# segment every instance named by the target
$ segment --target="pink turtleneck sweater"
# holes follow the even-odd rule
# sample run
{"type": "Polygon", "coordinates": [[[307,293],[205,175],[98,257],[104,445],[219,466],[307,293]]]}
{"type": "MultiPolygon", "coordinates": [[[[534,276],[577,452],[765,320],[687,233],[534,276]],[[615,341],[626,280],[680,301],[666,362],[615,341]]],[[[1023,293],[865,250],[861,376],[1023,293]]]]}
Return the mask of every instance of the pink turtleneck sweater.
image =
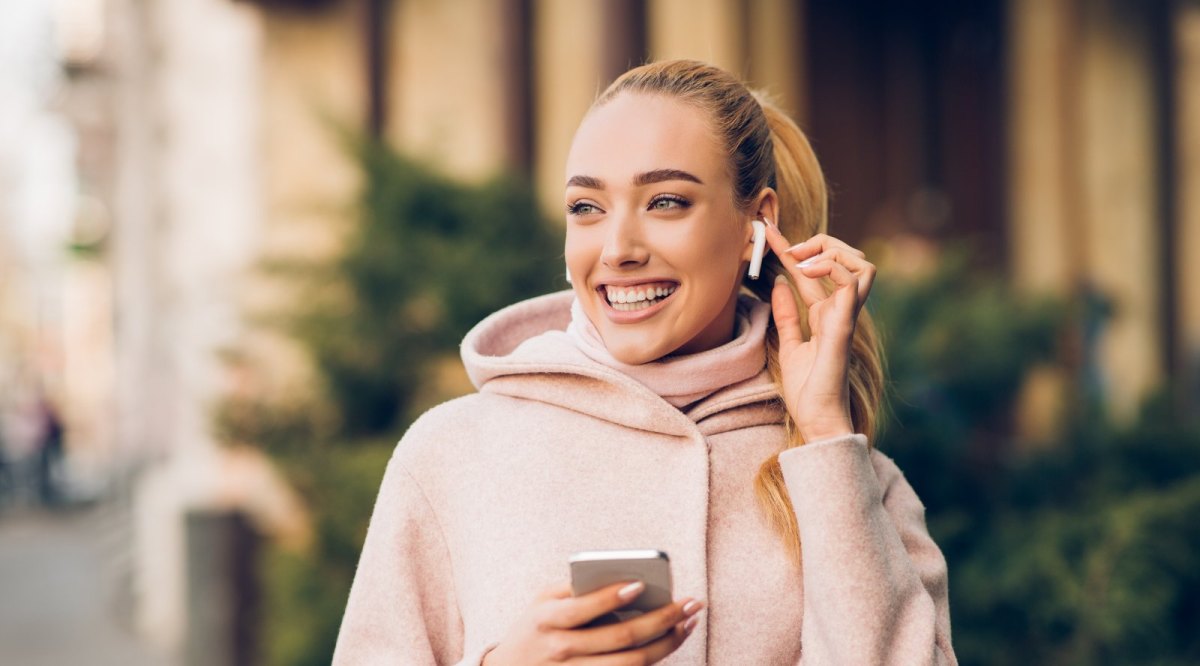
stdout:
{"type": "Polygon", "coordinates": [[[541,589],[569,581],[568,557],[581,549],[654,548],[669,553],[675,596],[695,596],[708,601],[694,632],[662,665],[950,665],[956,663],[950,639],[946,563],[925,527],[924,507],[896,465],[857,434],[788,449],[776,390],[766,371],[724,386],[679,409],[642,382],[585,354],[567,331],[572,293],[562,292],[515,304],[483,320],[463,341],[463,360],[478,392],[432,408],[414,423],[397,446],[381,487],[351,591],[333,661],[335,665],[393,664],[478,666],[486,653],[507,635],[541,589]],[[777,453],[803,544],[803,564],[798,568],[756,504],[754,480],[762,461],[777,453]]]}
{"type": "Polygon", "coordinates": [[[706,351],[688,355],[673,356],[642,364],[632,365],[621,362],[610,353],[597,329],[586,315],[577,298],[571,303],[571,321],[567,328],[568,336],[586,356],[636,380],[677,408],[682,408],[708,396],[720,389],[755,377],[765,366],[765,335],[770,317],[770,306],[750,296],[740,295],[736,305],[734,338],[727,343],[706,351]]]}

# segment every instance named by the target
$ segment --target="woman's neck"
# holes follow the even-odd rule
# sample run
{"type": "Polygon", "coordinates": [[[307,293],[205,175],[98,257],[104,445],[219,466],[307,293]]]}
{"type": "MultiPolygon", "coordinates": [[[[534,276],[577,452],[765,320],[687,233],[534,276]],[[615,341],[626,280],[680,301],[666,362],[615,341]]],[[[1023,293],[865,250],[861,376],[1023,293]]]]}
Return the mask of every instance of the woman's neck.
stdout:
{"type": "Polygon", "coordinates": [[[673,405],[682,408],[708,396],[725,387],[755,377],[766,365],[765,336],[771,311],[768,305],[750,296],[744,296],[735,302],[731,313],[733,334],[723,343],[695,353],[676,353],[647,363],[632,365],[617,360],[606,348],[596,328],[590,321],[577,300],[572,303],[572,319],[567,329],[568,335],[585,355],[597,362],[620,371],[646,386],[673,405]]]}

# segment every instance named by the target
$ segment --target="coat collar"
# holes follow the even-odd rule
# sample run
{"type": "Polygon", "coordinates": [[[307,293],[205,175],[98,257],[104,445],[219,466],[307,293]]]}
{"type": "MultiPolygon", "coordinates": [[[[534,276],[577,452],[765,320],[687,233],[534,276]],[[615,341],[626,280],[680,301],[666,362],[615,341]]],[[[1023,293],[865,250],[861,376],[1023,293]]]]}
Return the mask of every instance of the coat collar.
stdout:
{"type": "Polygon", "coordinates": [[[478,390],[548,403],[634,429],[680,437],[692,437],[700,430],[706,434],[778,422],[783,413],[777,409],[762,409],[763,405],[778,404],[778,394],[765,370],[757,376],[721,389],[682,412],[633,378],[586,357],[564,332],[570,320],[571,290],[566,290],[522,301],[494,313],[475,326],[462,341],[461,354],[470,379],[478,390]]]}

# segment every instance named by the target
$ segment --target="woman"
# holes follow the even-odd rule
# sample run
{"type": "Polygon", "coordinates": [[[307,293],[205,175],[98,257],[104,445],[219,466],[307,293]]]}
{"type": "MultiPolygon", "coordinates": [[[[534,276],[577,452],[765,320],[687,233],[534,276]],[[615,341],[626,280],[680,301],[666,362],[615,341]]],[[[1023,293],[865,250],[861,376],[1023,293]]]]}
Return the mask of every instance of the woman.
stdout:
{"type": "Polygon", "coordinates": [[[695,60],[646,64],[624,74],[599,97],[576,133],[568,158],[566,262],[573,290],[520,302],[486,318],[463,341],[462,358],[479,392],[438,406],[416,421],[398,445],[383,482],[340,632],[335,663],[476,664],[952,664],[945,561],[926,530],[921,503],[891,460],[870,447],[884,380],[872,324],[862,308],[876,271],[861,252],[826,234],[825,184],[809,144],[793,122],[731,75],[695,60]],[[654,547],[670,554],[676,602],[613,626],[580,627],[637,597],[639,585],[616,584],[577,598],[569,593],[567,557],[576,550],[654,547]],[[769,250],[760,279],[747,279],[754,220],[766,221],[769,250]]]}

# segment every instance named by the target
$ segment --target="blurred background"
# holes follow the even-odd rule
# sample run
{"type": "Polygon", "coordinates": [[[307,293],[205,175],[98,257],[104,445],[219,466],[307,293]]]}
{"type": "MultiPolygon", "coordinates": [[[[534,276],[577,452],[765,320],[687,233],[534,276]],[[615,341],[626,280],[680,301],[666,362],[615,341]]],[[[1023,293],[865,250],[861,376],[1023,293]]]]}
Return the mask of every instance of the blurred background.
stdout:
{"type": "Polygon", "coordinates": [[[0,664],[327,664],[378,484],[393,444],[422,409],[471,389],[456,357],[460,336],[484,315],[519,298],[562,288],[562,169],[574,129],[598,91],[632,64],[677,56],[709,60],[772,92],[810,135],[833,189],[831,232],[865,249],[881,268],[872,303],[890,355],[890,421],[876,445],[895,458],[927,505],[929,526],[949,560],[954,641],[963,664],[1200,664],[1200,248],[1200,2],[1181,0],[0,0],[0,664]]]}

